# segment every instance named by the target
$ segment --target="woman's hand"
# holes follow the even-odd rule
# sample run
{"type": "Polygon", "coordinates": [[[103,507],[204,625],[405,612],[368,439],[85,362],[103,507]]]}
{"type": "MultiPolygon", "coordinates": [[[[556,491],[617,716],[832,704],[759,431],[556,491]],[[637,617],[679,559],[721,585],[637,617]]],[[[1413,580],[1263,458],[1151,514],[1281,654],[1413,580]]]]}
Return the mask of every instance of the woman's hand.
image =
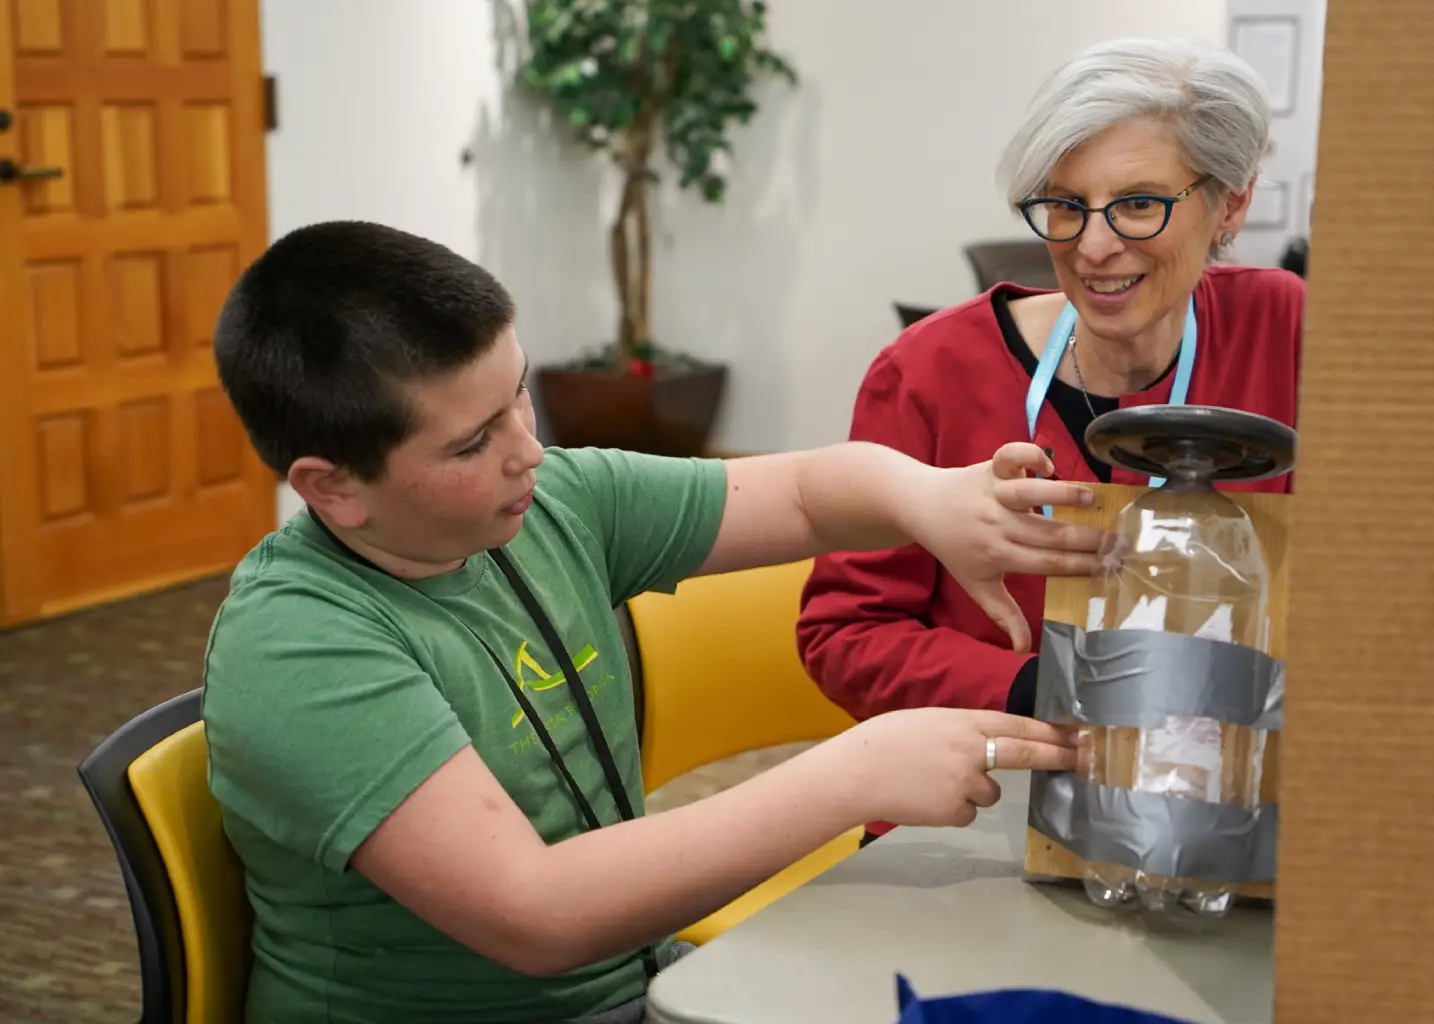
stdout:
{"type": "Polygon", "coordinates": [[[1000,787],[987,773],[987,740],[995,739],[996,769],[1075,770],[1077,751],[1072,731],[1035,720],[999,712],[940,708],[921,708],[887,713],[864,721],[825,744],[839,757],[854,798],[862,802],[861,818],[905,825],[966,826],[974,820],[978,808],[995,805],[1001,794],[1000,787]]]}
{"type": "Polygon", "coordinates": [[[1053,473],[1052,463],[1036,445],[1012,442],[999,449],[991,461],[971,466],[930,471],[906,516],[909,534],[939,560],[979,606],[1011,637],[1014,651],[1029,651],[1031,639],[1026,619],[1004,585],[1003,575],[1008,572],[1063,576],[1092,574],[1097,569],[1105,530],[1059,521],[1040,515],[1039,506],[1087,506],[1094,502],[1094,493],[1079,484],[1038,478],[1053,473]]]}

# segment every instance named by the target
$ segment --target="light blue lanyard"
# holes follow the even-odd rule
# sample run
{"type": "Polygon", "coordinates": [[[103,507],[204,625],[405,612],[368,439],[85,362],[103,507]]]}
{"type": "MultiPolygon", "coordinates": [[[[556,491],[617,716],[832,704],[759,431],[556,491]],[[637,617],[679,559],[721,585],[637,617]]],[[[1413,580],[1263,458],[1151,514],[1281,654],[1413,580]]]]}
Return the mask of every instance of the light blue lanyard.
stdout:
{"type": "MultiPolygon", "coordinates": [[[[1076,326],[1077,316],[1074,306],[1067,301],[1051,332],[1029,387],[1026,402],[1026,415],[1029,435],[1034,442],[1037,419],[1065,350],[1072,337],[1076,326]]],[[[1182,406],[1186,402],[1197,349],[1197,325],[1193,296],[1188,306],[1185,329],[1180,348],[1176,372],[1169,404],[1182,406]]],[[[1150,487],[1160,487],[1164,482],[1164,478],[1151,477],[1150,487]]],[[[1051,515],[1052,509],[1048,505],[1044,509],[1046,515],[1051,515]]]]}

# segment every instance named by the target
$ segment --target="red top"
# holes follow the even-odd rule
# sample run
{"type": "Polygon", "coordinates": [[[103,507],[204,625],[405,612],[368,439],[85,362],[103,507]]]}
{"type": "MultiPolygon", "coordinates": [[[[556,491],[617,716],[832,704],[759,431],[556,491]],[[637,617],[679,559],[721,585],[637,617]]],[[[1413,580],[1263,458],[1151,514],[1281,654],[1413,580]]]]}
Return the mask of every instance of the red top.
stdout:
{"type": "MultiPolygon", "coordinates": [[[[828,697],[859,720],[891,710],[932,705],[1005,710],[1012,684],[1029,655],[1012,652],[1009,640],[926,550],[912,546],[879,552],[834,554],[819,558],[805,589],[797,633],[799,651],[809,673],[828,697]]],[[[1030,440],[1024,408],[1031,376],[1006,344],[993,308],[992,293],[999,291],[1013,298],[1041,292],[1005,283],[980,296],[936,314],[905,330],[870,366],[856,400],[850,439],[882,443],[937,467],[963,466],[988,460],[1005,442],[1030,440]]],[[[1187,403],[1253,411],[1294,426],[1305,287],[1300,277],[1276,269],[1218,266],[1208,268],[1194,292],[1199,343],[1187,403]]],[[[1093,483],[1097,478],[1049,400],[1038,415],[1034,443],[1050,451],[1057,477],[1093,483]]],[[[1033,647],[1038,652],[1044,608],[1044,578],[1011,574],[1005,582],[1030,624],[1033,647]]],[[[1168,373],[1149,389],[1119,398],[1121,408],[1169,402],[1174,374],[1168,373]]],[[[1222,489],[1289,491],[1292,473],[1271,480],[1223,485],[1222,489]]],[[[1116,467],[1113,483],[1146,484],[1147,478],[1116,467]]]]}

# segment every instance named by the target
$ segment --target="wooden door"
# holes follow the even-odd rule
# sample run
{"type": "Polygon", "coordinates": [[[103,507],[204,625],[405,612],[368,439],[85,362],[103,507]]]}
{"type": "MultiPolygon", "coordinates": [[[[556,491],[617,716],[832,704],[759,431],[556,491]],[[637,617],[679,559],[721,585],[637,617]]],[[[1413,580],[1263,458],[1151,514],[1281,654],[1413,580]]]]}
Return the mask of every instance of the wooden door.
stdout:
{"type": "Polygon", "coordinates": [[[218,382],[209,341],[217,311],[240,270],[261,252],[267,237],[258,0],[0,0],[0,109],[13,115],[0,136],[0,158],[23,175],[0,184],[0,624],[20,622],[228,569],[274,524],[277,484],[252,451],[218,382]]]}

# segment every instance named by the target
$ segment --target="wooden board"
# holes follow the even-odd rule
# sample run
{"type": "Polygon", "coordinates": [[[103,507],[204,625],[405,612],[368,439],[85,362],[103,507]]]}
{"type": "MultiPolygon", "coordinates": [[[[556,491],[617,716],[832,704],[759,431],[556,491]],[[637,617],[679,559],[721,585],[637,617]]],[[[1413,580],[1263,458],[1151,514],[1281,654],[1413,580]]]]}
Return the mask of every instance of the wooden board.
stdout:
{"type": "MultiPolygon", "coordinates": [[[[1289,519],[1294,500],[1290,495],[1246,492],[1223,492],[1250,516],[1269,568],[1270,656],[1283,660],[1286,648],[1286,593],[1288,574],[1287,562],[1289,519]]],[[[1085,628],[1090,601],[1099,595],[1099,581],[1093,578],[1051,578],[1046,585],[1045,619],[1085,628]]],[[[1025,869],[1032,876],[1080,879],[1084,874],[1084,862],[1074,853],[1033,829],[1028,827],[1025,869]]],[[[1112,529],[1122,509],[1148,490],[1137,486],[1094,484],[1097,501],[1090,509],[1056,509],[1055,516],[1059,519],[1112,529]]],[[[1262,802],[1277,802],[1279,789],[1279,733],[1269,734],[1260,789],[1262,802]]],[[[1238,888],[1241,894],[1262,898],[1273,898],[1273,883],[1255,883],[1238,888]]]]}
{"type": "MultiPolygon", "coordinates": [[[[1291,527],[1288,678],[1281,799],[1280,904],[1274,923],[1274,1024],[1406,1024],[1433,1021],[1434,816],[1429,809],[1430,780],[1434,778],[1434,532],[1427,517],[1434,504],[1434,449],[1426,442],[1434,384],[1434,196],[1429,177],[1434,164],[1434,4],[1427,0],[1328,0],[1317,187],[1300,383],[1298,513],[1291,527]]],[[[1306,32],[1321,23],[1306,15],[1306,32]]]]}

